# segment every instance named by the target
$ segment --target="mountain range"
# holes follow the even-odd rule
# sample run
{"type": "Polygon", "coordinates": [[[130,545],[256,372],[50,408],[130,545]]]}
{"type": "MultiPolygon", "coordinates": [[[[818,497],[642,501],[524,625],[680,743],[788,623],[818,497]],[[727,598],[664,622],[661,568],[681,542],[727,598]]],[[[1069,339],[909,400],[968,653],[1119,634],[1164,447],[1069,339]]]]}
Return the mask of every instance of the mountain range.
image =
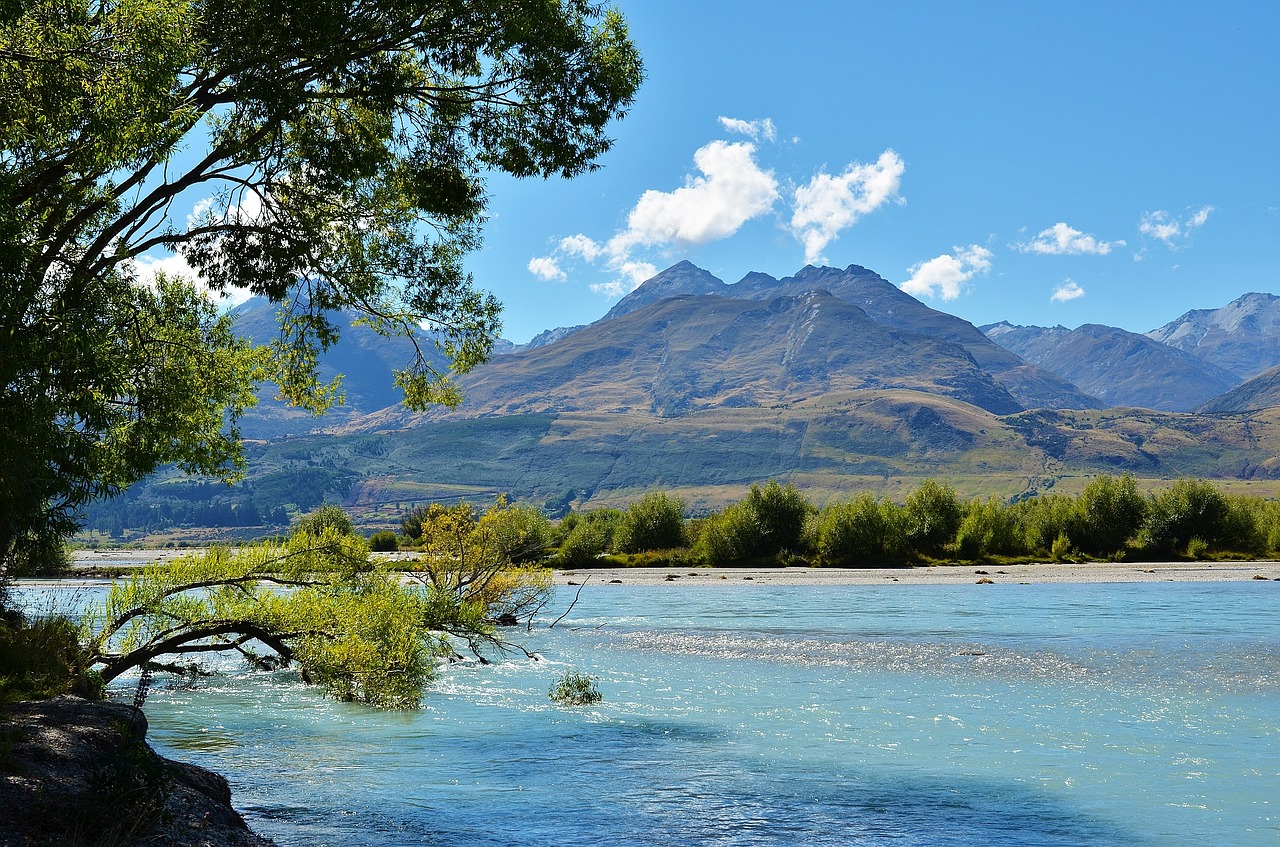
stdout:
{"type": "MultiPolygon", "coordinates": [[[[694,512],[741,497],[747,485],[773,477],[795,482],[817,500],[861,489],[898,498],[927,476],[946,478],[964,495],[1018,497],[1058,487],[1068,490],[1100,472],[1127,472],[1148,481],[1195,475],[1280,493],[1280,367],[1280,297],[1249,293],[1221,309],[1194,311],[1146,336],[1096,324],[1070,329],[994,324],[981,328],[919,302],[866,268],[805,268],[782,280],[755,272],[731,285],[684,261],[645,282],[592,325],[553,329],[526,345],[496,344],[494,358],[459,380],[467,396],[461,407],[412,414],[397,404],[390,373],[410,359],[410,343],[351,327],[323,359],[322,377],[343,371],[347,405],[321,419],[285,409],[268,397],[243,423],[251,474],[232,494],[264,514],[282,504],[304,509],[324,499],[339,499],[368,523],[392,522],[406,505],[439,498],[481,498],[500,491],[553,508],[620,503],[656,487],[681,495],[694,512]]],[[[238,329],[260,341],[273,331],[273,309],[251,300],[237,312],[238,329]]],[[[178,478],[156,479],[130,494],[141,501],[180,490],[178,478]]]]}

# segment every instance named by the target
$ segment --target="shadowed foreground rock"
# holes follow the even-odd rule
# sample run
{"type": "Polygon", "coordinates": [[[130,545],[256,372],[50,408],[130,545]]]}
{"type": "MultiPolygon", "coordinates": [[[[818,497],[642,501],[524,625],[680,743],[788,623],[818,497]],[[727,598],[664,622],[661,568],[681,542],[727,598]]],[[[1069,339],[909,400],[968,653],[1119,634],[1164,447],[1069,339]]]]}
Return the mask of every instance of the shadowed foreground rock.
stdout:
{"type": "Polygon", "coordinates": [[[145,742],[146,718],[128,706],[66,696],[51,700],[16,704],[0,717],[0,847],[38,845],[164,845],[168,847],[272,847],[272,842],[251,832],[231,804],[229,786],[222,776],[197,766],[175,762],[158,756],[145,742]]]}

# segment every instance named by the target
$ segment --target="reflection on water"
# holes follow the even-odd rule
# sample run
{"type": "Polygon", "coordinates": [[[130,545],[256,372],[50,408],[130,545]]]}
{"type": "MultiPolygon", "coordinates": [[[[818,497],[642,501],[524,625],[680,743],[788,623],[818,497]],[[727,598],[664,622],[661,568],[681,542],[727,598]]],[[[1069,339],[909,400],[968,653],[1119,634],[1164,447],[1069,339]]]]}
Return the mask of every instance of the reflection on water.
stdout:
{"type": "Polygon", "coordinates": [[[157,685],[146,707],[157,747],[229,775],[237,803],[254,826],[283,845],[828,845],[1045,845],[1166,846],[1208,842],[1243,847],[1280,842],[1280,627],[1273,593],[1247,583],[1193,585],[1094,586],[853,588],[586,587],[572,615],[554,630],[533,632],[528,645],[547,658],[446,667],[418,713],[392,713],[324,700],[287,672],[249,672],[235,665],[193,690],[157,685]],[[605,702],[586,709],[563,709],[548,702],[547,688],[567,666],[598,674],[605,702]]]}

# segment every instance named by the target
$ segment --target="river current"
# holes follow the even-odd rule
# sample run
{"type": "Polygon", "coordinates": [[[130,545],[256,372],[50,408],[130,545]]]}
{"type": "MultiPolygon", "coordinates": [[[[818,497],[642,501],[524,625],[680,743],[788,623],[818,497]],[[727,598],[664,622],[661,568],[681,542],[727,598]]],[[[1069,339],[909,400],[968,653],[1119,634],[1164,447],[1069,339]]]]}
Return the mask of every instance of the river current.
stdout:
{"type": "MultiPolygon", "coordinates": [[[[710,585],[586,585],[571,612],[551,630],[546,626],[572,602],[574,589],[560,588],[555,609],[517,639],[541,658],[515,653],[487,666],[460,663],[442,669],[419,712],[388,712],[327,700],[286,672],[257,672],[234,666],[192,688],[156,683],[146,704],[153,745],[164,754],[223,772],[249,825],[283,845],[438,845],[442,847],[504,847],[508,845],[927,845],[931,847],[1213,845],[1275,847],[1280,834],[1280,584],[1253,582],[1119,585],[788,587],[731,581],[710,585]],[[547,689],[569,667],[597,675],[604,701],[592,707],[564,708],[550,702],[547,689]]],[[[117,696],[133,696],[126,679],[117,696]]]]}

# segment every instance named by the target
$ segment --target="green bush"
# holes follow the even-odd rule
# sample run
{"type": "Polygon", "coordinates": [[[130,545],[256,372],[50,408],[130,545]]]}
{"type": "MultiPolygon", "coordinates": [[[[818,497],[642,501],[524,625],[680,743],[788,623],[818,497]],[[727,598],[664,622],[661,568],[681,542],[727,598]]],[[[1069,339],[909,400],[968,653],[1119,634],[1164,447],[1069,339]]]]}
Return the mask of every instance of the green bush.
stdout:
{"type": "Polygon", "coordinates": [[[1141,534],[1141,543],[1150,552],[1168,555],[1184,548],[1194,539],[1199,539],[1210,548],[1217,548],[1220,542],[1226,539],[1225,532],[1229,510],[1226,498],[1205,480],[1177,480],[1170,488],[1154,496],[1149,503],[1147,515],[1141,534]]]}
{"type": "Polygon", "coordinates": [[[1002,505],[993,498],[984,503],[975,499],[968,506],[958,529],[955,544],[957,554],[964,559],[977,559],[992,555],[1019,555],[1025,553],[1021,528],[1010,508],[1002,505]]]}
{"type": "Polygon", "coordinates": [[[11,554],[9,576],[16,577],[44,577],[65,575],[71,568],[71,557],[62,537],[53,531],[19,538],[15,542],[11,554]]]}
{"type": "Polygon", "coordinates": [[[963,510],[952,487],[930,479],[925,481],[907,497],[905,505],[906,539],[912,550],[922,554],[935,556],[941,553],[946,546],[954,542],[963,517],[963,510]]]}
{"type": "Polygon", "coordinates": [[[1229,496],[1226,500],[1226,508],[1219,544],[1234,551],[1251,555],[1259,555],[1270,549],[1268,545],[1269,531],[1264,503],[1255,497],[1229,496]]]}
{"type": "Polygon", "coordinates": [[[549,696],[552,701],[564,706],[576,706],[589,705],[601,702],[604,698],[597,686],[598,679],[593,676],[573,670],[568,670],[549,689],[549,696]]]}
{"type": "Polygon", "coordinates": [[[759,556],[771,556],[784,552],[798,552],[802,547],[802,539],[806,520],[815,510],[812,504],[791,484],[782,487],[776,480],[771,480],[762,487],[751,485],[745,504],[751,515],[757,537],[753,553],[759,556]]]}
{"type": "Polygon", "coordinates": [[[702,521],[693,548],[695,557],[711,566],[722,566],[739,564],[755,557],[763,547],[762,532],[755,513],[746,502],[733,503],[722,511],[702,521]]]}
{"type": "Polygon", "coordinates": [[[340,535],[352,535],[356,534],[354,525],[350,517],[341,507],[330,504],[324,504],[317,509],[299,519],[293,532],[317,537],[323,535],[326,529],[333,529],[340,535]]]}
{"type": "Polygon", "coordinates": [[[490,525],[495,534],[498,549],[514,563],[525,564],[544,559],[553,535],[553,530],[550,520],[537,508],[529,506],[506,507],[502,499],[490,512],[495,518],[490,525]]]}
{"type": "Polygon", "coordinates": [[[1075,547],[1092,554],[1107,555],[1121,551],[1138,535],[1146,515],[1147,501],[1138,490],[1134,479],[1127,474],[1119,478],[1103,475],[1092,480],[1077,499],[1077,524],[1072,528],[1071,539],[1075,547]]]}
{"type": "Polygon", "coordinates": [[[629,553],[685,547],[687,543],[683,502],[662,493],[651,493],[632,504],[623,514],[614,534],[614,546],[619,552],[629,553]]]}
{"type": "Polygon", "coordinates": [[[372,534],[369,539],[369,549],[374,552],[394,552],[398,550],[399,546],[397,535],[393,532],[388,530],[382,530],[372,534]]]}
{"type": "Polygon", "coordinates": [[[603,521],[578,521],[561,545],[559,552],[559,565],[568,568],[581,568],[590,567],[607,548],[609,537],[609,528],[603,521]]]}
{"type": "Polygon", "coordinates": [[[1021,526],[1025,551],[1029,554],[1050,555],[1055,541],[1062,535],[1072,538],[1078,523],[1075,499],[1062,494],[1051,494],[1038,496],[1015,504],[1012,508],[1014,518],[1021,526]]]}
{"type": "Polygon", "coordinates": [[[94,674],[86,668],[86,657],[80,644],[76,625],[64,616],[52,616],[28,622],[14,613],[0,620],[0,705],[28,699],[46,699],[73,691],[81,696],[96,697],[101,693],[94,674]]]}
{"type": "Polygon", "coordinates": [[[902,564],[907,557],[906,522],[902,509],[887,501],[878,502],[867,492],[849,502],[831,505],[822,510],[818,517],[817,536],[817,551],[822,565],[856,567],[877,564],[902,564]]]}
{"type": "Polygon", "coordinates": [[[438,507],[437,503],[429,506],[419,506],[414,508],[401,519],[401,531],[404,536],[415,541],[422,539],[424,522],[428,519],[432,507],[438,507]]]}

